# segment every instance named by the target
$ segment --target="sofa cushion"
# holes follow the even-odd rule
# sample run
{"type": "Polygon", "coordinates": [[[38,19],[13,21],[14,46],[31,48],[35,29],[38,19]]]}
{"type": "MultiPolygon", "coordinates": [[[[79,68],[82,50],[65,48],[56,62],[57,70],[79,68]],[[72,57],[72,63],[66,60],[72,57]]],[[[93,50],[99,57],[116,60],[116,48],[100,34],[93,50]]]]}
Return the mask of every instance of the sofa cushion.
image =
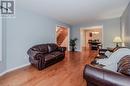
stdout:
{"type": "Polygon", "coordinates": [[[58,51],[54,51],[56,52],[51,52],[51,53],[45,56],[45,61],[48,61],[52,59],[59,58],[57,57],[62,55],[63,57],[63,55],[64,54],[58,51]]]}
{"type": "Polygon", "coordinates": [[[31,48],[31,49],[35,51],[39,51],[43,53],[43,54],[48,53],[48,45],[46,44],[42,44],[34,46],[31,48]]]}
{"type": "Polygon", "coordinates": [[[48,44],[48,52],[52,52],[58,49],[58,46],[56,44],[52,43],[50,44],[48,44]]]}
{"type": "Polygon", "coordinates": [[[55,51],[49,54],[56,56],[55,57],[62,55],[63,55],[63,53],[59,51],[55,51]]]}
{"type": "Polygon", "coordinates": [[[54,59],[56,57],[53,55],[49,54],[45,56],[45,61],[48,61],[54,59]]]}
{"type": "Polygon", "coordinates": [[[113,52],[107,51],[105,52],[105,56],[110,57],[112,53],[113,52]]]}
{"type": "Polygon", "coordinates": [[[126,75],[130,75],[130,55],[127,55],[123,57],[118,63],[118,68],[117,72],[118,72],[122,73],[126,75]]]}

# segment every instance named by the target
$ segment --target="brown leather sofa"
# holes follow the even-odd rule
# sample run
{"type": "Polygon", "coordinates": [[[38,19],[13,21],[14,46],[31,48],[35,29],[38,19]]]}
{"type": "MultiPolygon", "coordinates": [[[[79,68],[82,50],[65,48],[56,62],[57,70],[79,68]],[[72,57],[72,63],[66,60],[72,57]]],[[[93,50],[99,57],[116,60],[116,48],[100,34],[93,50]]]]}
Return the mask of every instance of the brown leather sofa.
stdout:
{"type": "Polygon", "coordinates": [[[85,80],[86,80],[87,84],[87,86],[130,86],[130,55],[128,55],[124,57],[117,63],[118,65],[117,72],[115,72],[108,70],[98,67],[97,67],[90,65],[86,65],[84,69],[83,75],[85,80]]]}
{"type": "Polygon", "coordinates": [[[36,45],[30,48],[27,52],[28,56],[29,54],[29,59],[30,63],[34,65],[34,66],[40,70],[44,69],[44,68],[48,67],[48,66],[58,62],[64,59],[65,55],[65,52],[66,48],[64,47],[58,47],[56,44],[52,43],[50,44],[44,44],[36,45]]]}

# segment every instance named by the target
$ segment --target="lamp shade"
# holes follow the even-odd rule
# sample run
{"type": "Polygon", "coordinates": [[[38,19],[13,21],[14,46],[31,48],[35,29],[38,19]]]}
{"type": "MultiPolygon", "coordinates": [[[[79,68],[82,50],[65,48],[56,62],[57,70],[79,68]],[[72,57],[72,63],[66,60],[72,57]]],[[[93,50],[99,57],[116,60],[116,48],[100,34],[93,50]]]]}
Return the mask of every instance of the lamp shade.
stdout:
{"type": "Polygon", "coordinates": [[[117,38],[116,36],[113,40],[113,42],[117,43],[121,43],[122,42],[121,38],[117,36],[117,38]]]}

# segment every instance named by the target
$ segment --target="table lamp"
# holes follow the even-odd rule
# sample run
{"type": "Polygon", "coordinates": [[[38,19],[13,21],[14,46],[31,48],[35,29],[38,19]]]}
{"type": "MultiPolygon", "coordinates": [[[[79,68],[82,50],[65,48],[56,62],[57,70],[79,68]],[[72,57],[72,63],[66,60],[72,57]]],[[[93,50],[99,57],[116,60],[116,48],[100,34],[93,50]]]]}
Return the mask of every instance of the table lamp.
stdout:
{"type": "Polygon", "coordinates": [[[120,37],[118,36],[116,36],[113,40],[114,43],[116,43],[116,47],[119,47],[119,43],[123,42],[122,41],[120,37]]]}

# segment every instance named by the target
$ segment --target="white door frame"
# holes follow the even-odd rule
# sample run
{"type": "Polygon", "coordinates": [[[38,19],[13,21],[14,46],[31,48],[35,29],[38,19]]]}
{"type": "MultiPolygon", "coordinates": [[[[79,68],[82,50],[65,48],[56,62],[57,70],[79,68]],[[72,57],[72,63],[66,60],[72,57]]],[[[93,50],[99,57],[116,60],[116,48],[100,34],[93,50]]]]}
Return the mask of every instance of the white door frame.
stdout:
{"type": "Polygon", "coordinates": [[[82,30],[89,30],[97,28],[98,30],[98,28],[101,29],[102,29],[102,42],[104,45],[104,36],[103,25],[99,25],[97,26],[85,27],[80,28],[80,51],[82,51],[82,43],[81,39],[83,39],[82,34],[82,30]]]}
{"type": "Polygon", "coordinates": [[[62,25],[57,25],[55,31],[55,43],[57,43],[56,40],[57,42],[56,37],[56,29],[59,27],[66,27],[64,28],[68,29],[68,51],[70,51],[70,45],[69,47],[70,43],[69,40],[70,42],[70,28],[62,25]]]}

